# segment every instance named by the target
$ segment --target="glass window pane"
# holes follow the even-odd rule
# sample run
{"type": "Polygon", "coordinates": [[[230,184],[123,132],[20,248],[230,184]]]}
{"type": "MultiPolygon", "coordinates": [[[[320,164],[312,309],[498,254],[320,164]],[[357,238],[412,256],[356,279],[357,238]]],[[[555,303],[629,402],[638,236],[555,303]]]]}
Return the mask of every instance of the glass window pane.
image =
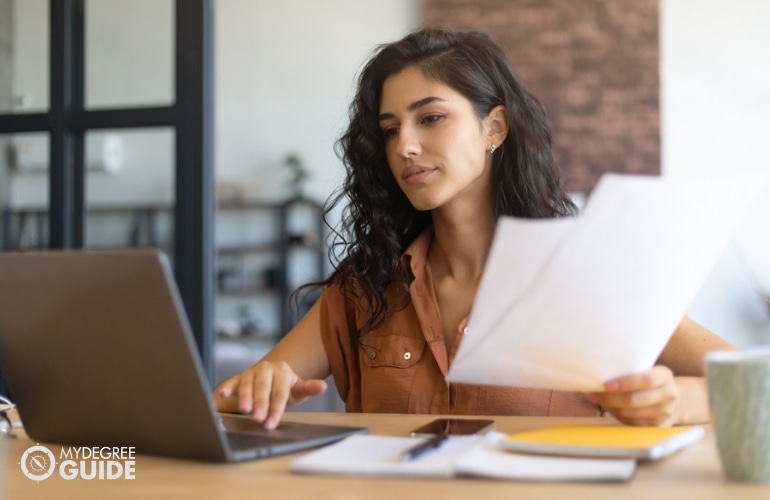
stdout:
{"type": "Polygon", "coordinates": [[[168,105],[174,101],[174,11],[172,0],[86,0],[85,21],[85,102],[86,108],[100,108],[168,105]]]}
{"type": "Polygon", "coordinates": [[[170,253],[173,239],[173,214],[175,182],[175,134],[172,128],[148,128],[144,129],[114,129],[87,132],[85,137],[86,165],[86,218],[84,230],[84,246],[90,248],[112,248],[146,246],[162,248],[170,253]]]}
{"type": "Polygon", "coordinates": [[[10,250],[44,248],[48,247],[49,151],[49,137],[47,133],[32,133],[0,135],[0,208],[2,212],[0,219],[1,250],[10,250]]]}
{"type": "Polygon", "coordinates": [[[49,0],[0,0],[0,113],[22,113],[48,111],[49,106],[49,0]]]}

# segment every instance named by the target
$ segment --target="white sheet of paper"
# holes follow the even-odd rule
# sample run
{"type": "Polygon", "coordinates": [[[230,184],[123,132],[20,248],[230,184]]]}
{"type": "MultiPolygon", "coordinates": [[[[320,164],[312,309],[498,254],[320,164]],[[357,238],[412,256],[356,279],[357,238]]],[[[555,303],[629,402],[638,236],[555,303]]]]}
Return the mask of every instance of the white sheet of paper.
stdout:
{"type": "Polygon", "coordinates": [[[755,176],[650,177],[606,174],[595,188],[584,211],[577,218],[552,220],[501,218],[468,323],[468,334],[464,337],[447,375],[447,380],[466,383],[584,391],[600,390],[606,380],[651,368],[729,240],[733,231],[765,181],[755,176]]]}

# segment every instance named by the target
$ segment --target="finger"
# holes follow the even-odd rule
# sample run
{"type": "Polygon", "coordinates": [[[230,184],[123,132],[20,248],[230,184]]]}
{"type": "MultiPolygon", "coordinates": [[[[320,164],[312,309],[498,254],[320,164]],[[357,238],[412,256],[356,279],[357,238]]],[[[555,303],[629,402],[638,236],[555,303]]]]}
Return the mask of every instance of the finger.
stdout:
{"type": "Polygon", "coordinates": [[[604,387],[606,391],[635,391],[644,390],[664,385],[673,378],[673,373],[669,368],[661,365],[657,365],[652,368],[642,372],[621,377],[605,382],[604,387]]]}
{"type": "Polygon", "coordinates": [[[272,403],[271,399],[276,381],[276,372],[274,368],[271,364],[257,364],[250,372],[251,377],[249,387],[249,392],[241,399],[246,407],[251,407],[245,411],[252,414],[252,418],[257,422],[265,422],[272,403]]]}
{"type": "Polygon", "coordinates": [[[644,425],[651,426],[672,425],[675,414],[675,406],[671,404],[661,404],[659,405],[636,408],[621,408],[611,412],[614,417],[619,420],[630,425],[644,425]]]}
{"type": "Polygon", "coordinates": [[[300,380],[291,387],[291,395],[289,401],[292,405],[301,403],[306,399],[310,397],[319,395],[326,391],[327,385],[324,380],[316,379],[309,380],[300,380]]]}
{"type": "Polygon", "coordinates": [[[254,377],[250,371],[246,371],[241,374],[238,379],[237,391],[238,401],[238,411],[241,413],[250,413],[253,408],[252,401],[253,403],[253,390],[252,385],[254,377]]]}
{"type": "Polygon", "coordinates": [[[274,428],[280,420],[287,406],[294,405],[301,403],[311,396],[315,396],[321,394],[326,391],[327,385],[325,381],[319,379],[303,380],[298,378],[291,369],[287,367],[285,371],[277,372],[273,386],[273,391],[271,395],[270,409],[269,414],[265,422],[265,428],[274,428]],[[283,389],[288,385],[288,390],[283,389]],[[286,385],[283,380],[288,381],[286,385]]]}
{"type": "Polygon", "coordinates": [[[269,407],[266,418],[264,422],[264,427],[271,430],[277,426],[284,412],[291,393],[292,387],[302,382],[290,368],[286,367],[283,367],[273,372],[273,378],[272,385],[269,396],[269,407]]]}
{"type": "Polygon", "coordinates": [[[223,398],[228,398],[232,396],[239,383],[239,376],[234,376],[222,382],[218,386],[215,391],[216,394],[223,398]]]}
{"type": "Polygon", "coordinates": [[[252,418],[259,423],[264,421],[269,403],[269,394],[272,383],[272,374],[270,368],[261,364],[257,364],[241,374],[237,390],[238,396],[238,412],[246,414],[252,414],[252,418]]]}
{"type": "Polygon", "coordinates": [[[215,390],[212,396],[214,405],[217,411],[221,412],[230,413],[234,413],[238,412],[238,402],[237,395],[234,395],[231,391],[228,396],[223,396],[219,390],[215,390]]]}
{"type": "Polygon", "coordinates": [[[664,388],[656,388],[655,389],[631,391],[627,392],[607,392],[593,393],[589,396],[589,400],[593,403],[608,409],[629,408],[635,408],[655,406],[664,402],[669,403],[669,399],[664,388]]]}
{"type": "Polygon", "coordinates": [[[594,393],[589,395],[589,400],[607,410],[617,419],[632,425],[665,425],[673,423],[679,399],[677,387],[673,382],[662,387],[644,391],[594,393]]]}

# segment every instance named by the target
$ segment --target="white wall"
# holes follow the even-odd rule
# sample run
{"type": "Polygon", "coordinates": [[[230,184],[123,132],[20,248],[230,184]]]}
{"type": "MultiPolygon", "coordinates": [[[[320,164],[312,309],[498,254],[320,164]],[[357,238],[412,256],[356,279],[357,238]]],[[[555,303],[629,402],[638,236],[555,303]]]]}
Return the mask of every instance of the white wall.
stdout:
{"type": "MultiPolygon", "coordinates": [[[[664,175],[688,175],[702,173],[757,173],[770,175],[770,25],[770,3],[765,0],[662,0],[661,5],[661,71],[662,169],[664,175]]],[[[770,185],[766,185],[752,212],[746,218],[689,311],[692,317],[739,345],[770,344],[770,306],[760,301],[759,290],[770,295],[770,185]]]]}
{"type": "Polygon", "coordinates": [[[420,23],[419,2],[412,0],[369,1],[349,0],[310,1],[306,0],[219,0],[216,5],[216,161],[217,175],[223,180],[246,180],[249,188],[266,197],[280,197],[285,191],[286,175],[281,163],[289,152],[298,153],[311,173],[307,191],[323,201],[340,183],[342,169],[333,149],[334,143],[345,127],[352,86],[361,64],[376,45],[396,39],[420,23]]]}

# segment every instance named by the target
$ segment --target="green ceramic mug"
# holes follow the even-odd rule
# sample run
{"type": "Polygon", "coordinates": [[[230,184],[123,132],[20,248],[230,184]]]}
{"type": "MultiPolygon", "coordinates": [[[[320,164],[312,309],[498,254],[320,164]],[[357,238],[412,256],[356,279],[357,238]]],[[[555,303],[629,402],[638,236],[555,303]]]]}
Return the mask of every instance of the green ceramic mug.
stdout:
{"type": "Polygon", "coordinates": [[[716,351],[708,353],[705,358],[705,370],[708,384],[709,400],[717,446],[725,475],[730,480],[751,482],[770,483],[770,347],[743,351],[716,351]]]}

